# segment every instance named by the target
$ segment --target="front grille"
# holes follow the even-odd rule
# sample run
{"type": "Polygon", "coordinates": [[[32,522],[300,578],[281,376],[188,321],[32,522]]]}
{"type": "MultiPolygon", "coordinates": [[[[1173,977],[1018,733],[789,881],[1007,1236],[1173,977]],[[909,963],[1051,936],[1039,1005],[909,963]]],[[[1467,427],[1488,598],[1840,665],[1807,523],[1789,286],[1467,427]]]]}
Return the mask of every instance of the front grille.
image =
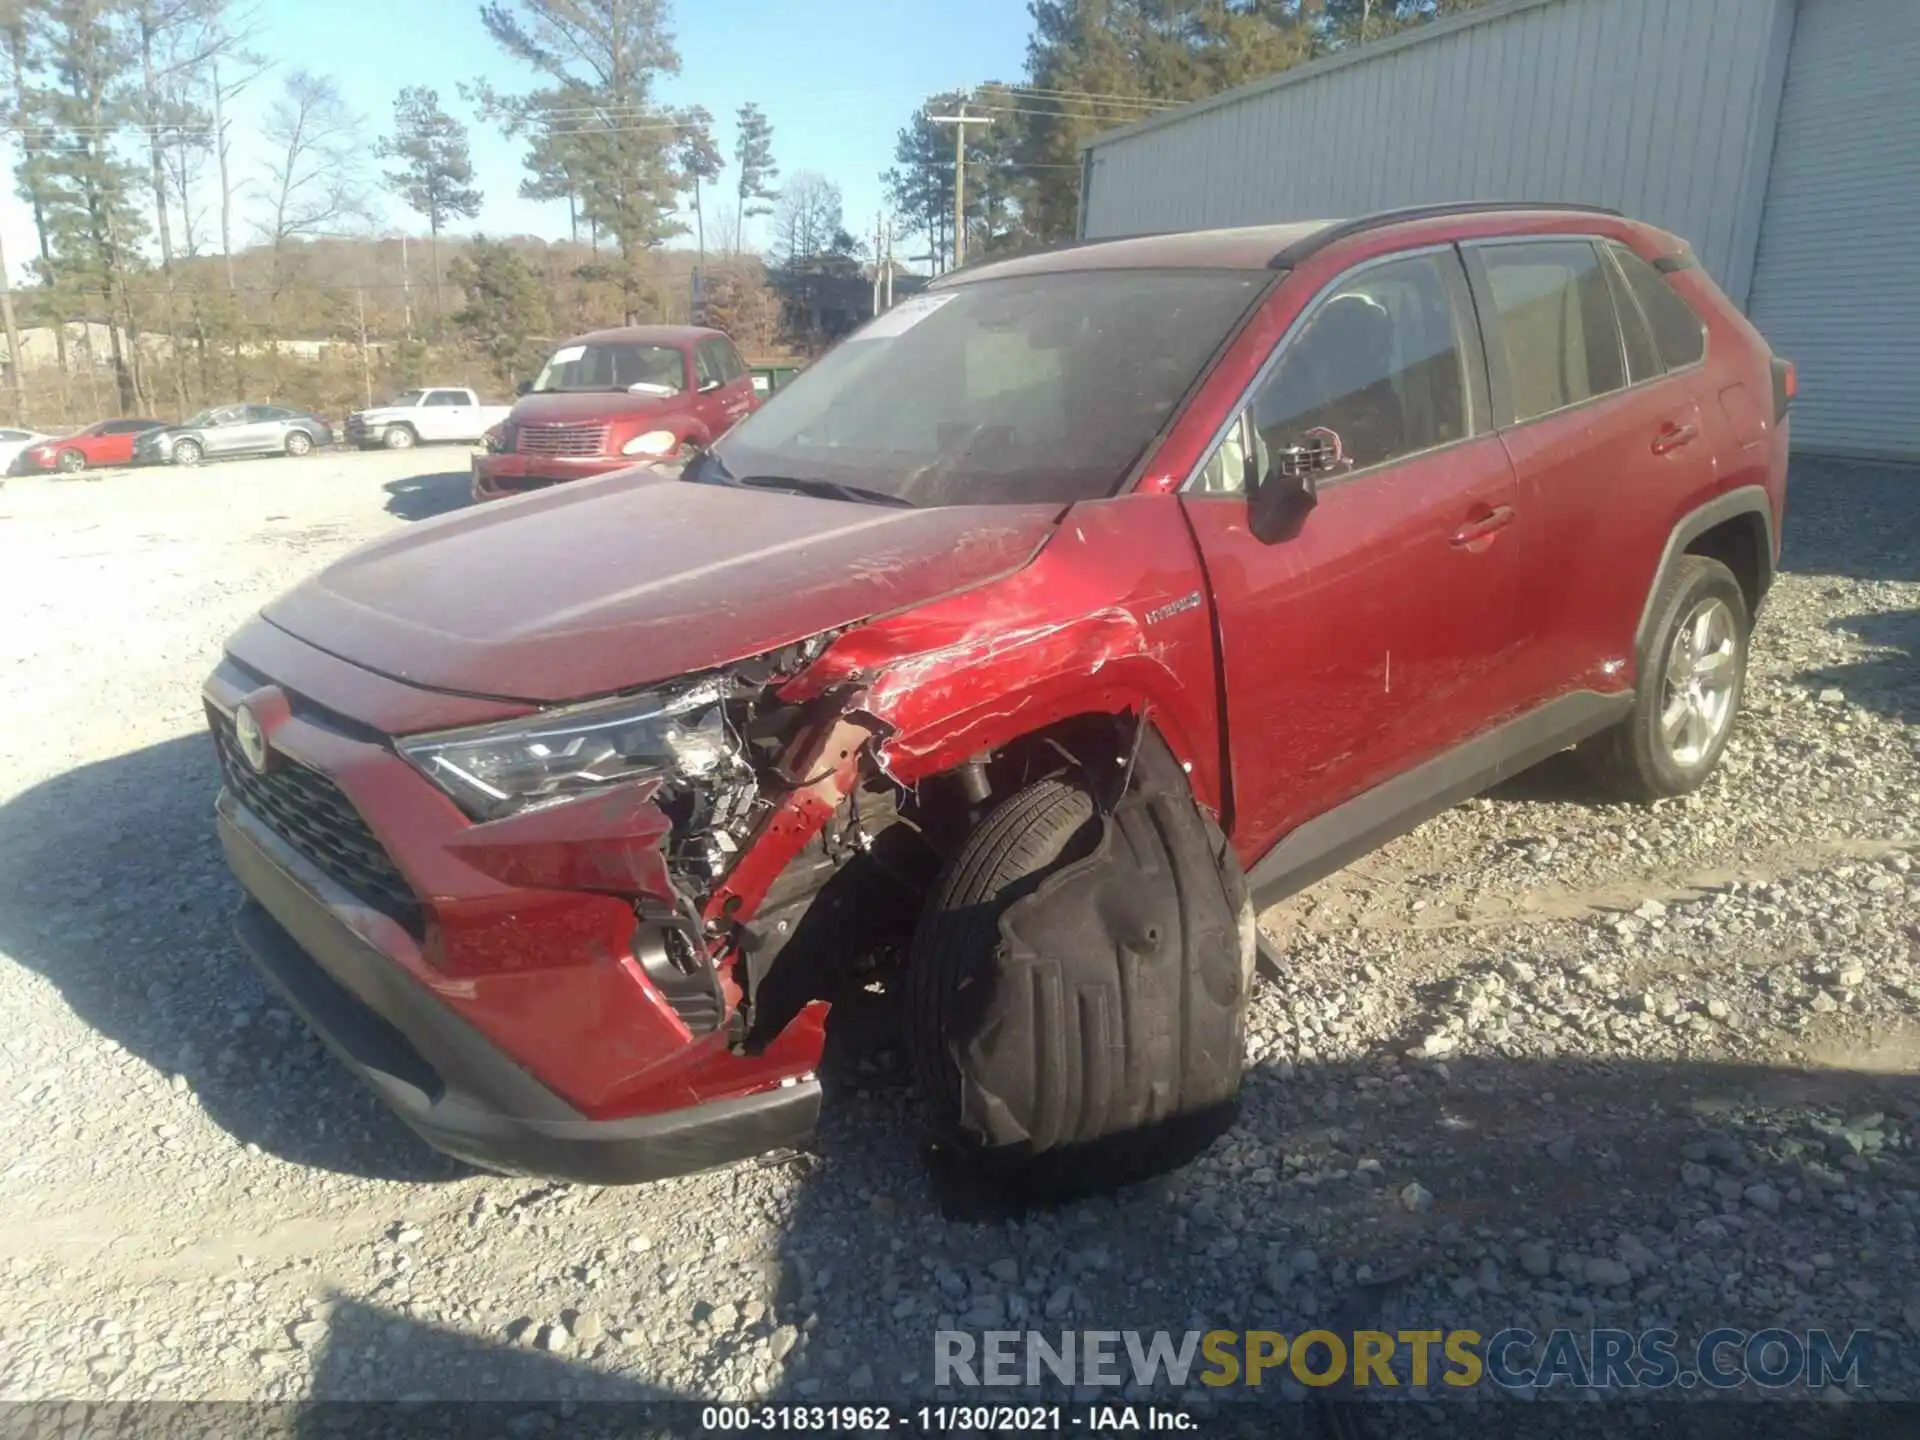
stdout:
{"type": "Polygon", "coordinates": [[[382,845],[344,793],[327,777],[276,752],[264,774],[254,771],[241,753],[230,717],[210,708],[208,712],[224,780],[241,804],[326,875],[375,910],[396,921],[418,938],[424,931],[419,903],[382,845]]]}
{"type": "Polygon", "coordinates": [[[518,453],[552,456],[585,457],[603,454],[608,427],[596,424],[560,424],[540,426],[522,424],[516,427],[515,442],[518,453]]]}

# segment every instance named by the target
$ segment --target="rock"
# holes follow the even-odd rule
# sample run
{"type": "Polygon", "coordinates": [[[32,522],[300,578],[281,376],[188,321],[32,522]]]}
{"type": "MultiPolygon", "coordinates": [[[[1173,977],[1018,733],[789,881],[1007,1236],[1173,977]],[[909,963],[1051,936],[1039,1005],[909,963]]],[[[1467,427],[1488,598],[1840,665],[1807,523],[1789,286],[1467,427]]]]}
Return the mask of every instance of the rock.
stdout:
{"type": "Polygon", "coordinates": [[[1545,1146],[1546,1153],[1557,1162],[1563,1164],[1571,1161],[1575,1147],[1575,1138],[1571,1133],[1557,1138],[1545,1146]]]}
{"type": "Polygon", "coordinates": [[[1049,1297],[1044,1308],[1045,1317],[1050,1320],[1058,1320],[1066,1317],[1072,1308],[1074,1296],[1073,1287],[1069,1284],[1063,1284],[1055,1288],[1049,1297]]]}
{"type": "Polygon", "coordinates": [[[1629,1284],[1633,1278],[1630,1268],[1620,1261],[1607,1257],[1593,1257],[1586,1262],[1585,1273],[1588,1282],[1596,1287],[1612,1288],[1629,1284]]]}
{"type": "Polygon", "coordinates": [[[851,1389],[858,1390],[866,1390],[872,1386],[874,1379],[873,1371],[871,1365],[863,1363],[855,1368],[848,1376],[848,1384],[851,1389]]]}
{"type": "Polygon", "coordinates": [[[1745,1187],[1743,1194],[1747,1202],[1763,1212],[1770,1214],[1778,1213],[1781,1205],[1781,1194],[1771,1184],[1760,1182],[1745,1187]]]}
{"type": "Polygon", "coordinates": [[[554,1353],[562,1353],[568,1349],[572,1340],[563,1324],[555,1322],[540,1327],[536,1341],[537,1348],[554,1353]]]}
{"type": "Polygon", "coordinates": [[[1408,1184],[1400,1191],[1399,1198],[1403,1208],[1412,1213],[1421,1213],[1430,1208],[1434,1199],[1433,1194],[1416,1181],[1408,1184]]]}
{"type": "Polygon", "coordinates": [[[1432,1059],[1441,1058],[1451,1054],[1457,1049],[1458,1041],[1454,1036],[1443,1030],[1435,1030],[1424,1037],[1415,1050],[1415,1058],[1432,1059]]]}
{"type": "Polygon", "coordinates": [[[1302,1248],[1294,1251],[1288,1261],[1289,1267],[1295,1275],[1304,1275],[1317,1271],[1319,1267],[1319,1259],[1316,1252],[1310,1248],[1302,1248]]]}
{"type": "Polygon", "coordinates": [[[1865,982],[1866,974],[1865,967],[1857,963],[1849,963],[1842,966],[1836,973],[1836,978],[1839,984],[1850,989],[1856,988],[1865,982]]]}
{"type": "Polygon", "coordinates": [[[643,1253],[651,1249],[653,1243],[650,1237],[643,1234],[630,1237],[626,1243],[626,1249],[632,1253],[643,1253]]]}
{"type": "Polygon", "coordinates": [[[793,1351],[799,1340],[799,1332],[793,1325],[784,1325],[777,1328],[769,1338],[767,1344],[768,1353],[773,1361],[778,1362],[783,1360],[793,1351]]]}
{"type": "Polygon", "coordinates": [[[1822,688],[1818,695],[1819,702],[1823,704],[1837,705],[1845,703],[1845,696],[1842,690],[1832,687],[1822,688]]]}
{"type": "Polygon", "coordinates": [[[1663,918],[1667,913],[1668,906],[1656,899],[1650,898],[1644,900],[1633,912],[1636,917],[1649,921],[1663,918]]]}
{"type": "Polygon", "coordinates": [[[1838,1008],[1838,1002],[1832,994],[1824,989],[1817,989],[1808,1002],[1809,1008],[1818,1013],[1830,1013],[1838,1008]]]}
{"type": "Polygon", "coordinates": [[[988,1273],[997,1281],[1004,1284],[1015,1284],[1019,1277],[1019,1262],[1009,1256],[993,1261],[988,1267],[988,1273]]]}
{"type": "Polygon", "coordinates": [[[569,1327],[571,1333],[576,1340],[585,1345],[592,1345],[604,1337],[605,1333],[604,1323],[598,1315],[591,1313],[584,1313],[576,1317],[569,1327]]]}
{"type": "Polygon", "coordinates": [[[1515,1253],[1523,1269],[1530,1275],[1537,1278],[1545,1278],[1554,1272],[1554,1252],[1550,1246],[1537,1240],[1529,1240],[1517,1245],[1515,1253]]]}
{"type": "Polygon", "coordinates": [[[1516,983],[1530,983],[1538,977],[1535,967],[1528,963],[1517,959],[1506,959],[1501,964],[1501,971],[1506,978],[1516,983]]]}
{"type": "Polygon", "coordinates": [[[897,1212],[897,1205],[892,1197],[884,1194],[875,1194],[870,1203],[871,1213],[878,1219],[886,1220],[894,1218],[897,1212]]]}

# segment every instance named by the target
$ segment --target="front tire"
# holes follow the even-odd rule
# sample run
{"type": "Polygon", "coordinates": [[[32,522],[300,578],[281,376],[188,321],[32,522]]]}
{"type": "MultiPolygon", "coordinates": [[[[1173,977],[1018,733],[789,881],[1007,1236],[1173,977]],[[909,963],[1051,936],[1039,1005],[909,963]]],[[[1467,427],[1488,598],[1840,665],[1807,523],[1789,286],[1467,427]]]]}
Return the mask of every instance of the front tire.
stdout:
{"type": "Polygon", "coordinates": [[[87,464],[86,457],[79,451],[70,449],[59,452],[56,463],[59,470],[64,473],[73,474],[84,470],[87,464]]]}
{"type": "Polygon", "coordinates": [[[1085,788],[1048,778],[1014,793],[975,830],[935,884],[913,942],[905,983],[915,1068],[939,1139],[971,1157],[991,1176],[1030,1195],[1058,1198],[1126,1184],[1183,1164],[1204,1150],[1234,1118],[1242,1061],[1253,917],[1236,869],[1223,873],[1212,833],[1185,793],[1128,801],[1104,817],[1085,788]]]}
{"type": "Polygon", "coordinates": [[[194,466],[199,464],[203,457],[203,450],[198,442],[191,440],[182,440],[175,443],[172,452],[173,464],[184,466],[194,466]]]}
{"type": "Polygon", "coordinates": [[[403,450],[413,448],[417,442],[417,437],[412,429],[405,425],[388,425],[383,432],[383,445],[388,450],[403,450]]]}
{"type": "Polygon", "coordinates": [[[1705,556],[1681,556],[1656,598],[1648,647],[1641,657],[1634,706],[1625,719],[1581,746],[1582,757],[1603,787],[1620,798],[1646,803],[1685,794],[1701,786],[1716,768],[1731,733],[1744,690],[1751,622],[1745,594],[1727,566],[1705,556]]]}
{"type": "Polygon", "coordinates": [[[291,457],[302,457],[313,451],[314,445],[312,437],[305,432],[294,430],[287,435],[285,443],[285,453],[291,457]]]}

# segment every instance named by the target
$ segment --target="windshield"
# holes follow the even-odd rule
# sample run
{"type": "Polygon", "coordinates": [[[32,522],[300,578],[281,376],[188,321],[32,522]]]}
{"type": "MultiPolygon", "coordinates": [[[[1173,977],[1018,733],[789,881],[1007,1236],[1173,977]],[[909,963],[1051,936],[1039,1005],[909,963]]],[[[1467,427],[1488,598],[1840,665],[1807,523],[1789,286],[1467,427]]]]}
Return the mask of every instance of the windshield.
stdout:
{"type": "Polygon", "coordinates": [[[183,422],[182,428],[203,428],[216,424],[216,411],[204,409],[183,422]]]}
{"type": "Polygon", "coordinates": [[[684,361],[681,350],[670,346],[636,343],[588,343],[565,346],[555,351],[532,386],[532,393],[633,391],[663,395],[679,394],[684,388],[684,361]]]}
{"type": "Polygon", "coordinates": [[[418,390],[400,393],[390,404],[395,407],[409,407],[419,405],[425,392],[418,390]]]}
{"type": "Polygon", "coordinates": [[[875,319],[785,386],[714,448],[723,469],[744,483],[775,478],[855,487],[919,506],[1072,501],[1110,495],[1167,422],[1207,361],[1272,278],[1268,272],[1110,270],[1045,274],[976,282],[912,297],[875,319]]]}

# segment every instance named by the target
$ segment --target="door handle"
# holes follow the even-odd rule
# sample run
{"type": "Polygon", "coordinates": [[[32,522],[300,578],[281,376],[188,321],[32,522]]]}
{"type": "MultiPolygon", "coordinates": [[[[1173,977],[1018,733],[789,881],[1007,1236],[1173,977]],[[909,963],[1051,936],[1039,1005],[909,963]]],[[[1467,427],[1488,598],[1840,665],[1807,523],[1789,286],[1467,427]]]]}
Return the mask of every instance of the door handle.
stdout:
{"type": "Polygon", "coordinates": [[[1681,424],[1667,423],[1660,431],[1652,442],[1650,448],[1654,455],[1664,455],[1680,448],[1697,438],[1699,431],[1697,425],[1691,423],[1681,424]]]}
{"type": "Polygon", "coordinates": [[[1515,516],[1513,507],[1502,505],[1492,509],[1487,513],[1467,522],[1454,531],[1450,538],[1450,544],[1456,547],[1468,547],[1490,538],[1511,523],[1515,516]]]}

